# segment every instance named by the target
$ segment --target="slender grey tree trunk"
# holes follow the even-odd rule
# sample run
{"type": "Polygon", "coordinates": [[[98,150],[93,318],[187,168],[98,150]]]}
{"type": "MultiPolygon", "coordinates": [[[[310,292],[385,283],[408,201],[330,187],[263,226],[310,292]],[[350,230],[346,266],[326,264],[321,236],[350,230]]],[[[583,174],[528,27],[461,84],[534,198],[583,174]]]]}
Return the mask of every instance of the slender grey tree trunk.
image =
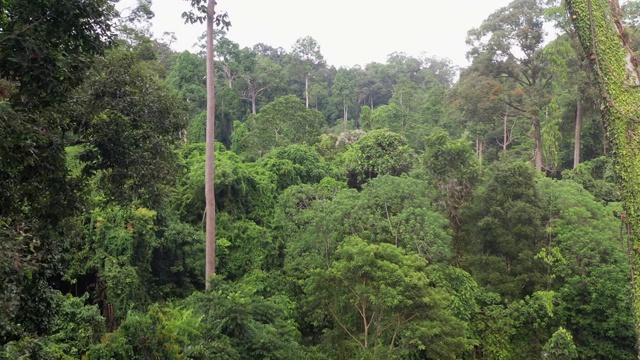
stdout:
{"type": "Polygon", "coordinates": [[[573,168],[575,168],[579,165],[580,161],[580,151],[581,133],[583,117],[582,110],[582,100],[579,94],[578,95],[576,105],[577,105],[576,114],[576,121],[574,139],[574,157],[573,168]]]}
{"type": "Polygon", "coordinates": [[[252,101],[252,114],[255,115],[257,114],[256,107],[256,99],[257,97],[255,93],[252,96],[251,103],[252,101]]]}
{"type": "Polygon", "coordinates": [[[348,126],[348,116],[347,112],[346,97],[344,97],[343,100],[343,116],[344,126],[344,130],[346,133],[348,126]]]}
{"type": "Polygon", "coordinates": [[[309,75],[307,74],[305,74],[305,94],[306,104],[306,108],[309,108],[309,91],[308,87],[309,79],[309,75]]]}
{"type": "Polygon", "coordinates": [[[536,119],[533,123],[534,127],[535,149],[535,169],[538,171],[542,171],[542,145],[541,126],[540,121],[536,119]]]}
{"type": "Polygon", "coordinates": [[[503,151],[506,153],[509,142],[509,137],[507,125],[508,119],[508,111],[506,111],[503,120],[503,151]]]}
{"type": "Polygon", "coordinates": [[[208,290],[210,286],[210,278],[215,274],[216,268],[216,230],[215,193],[214,183],[215,175],[215,88],[214,61],[214,30],[215,0],[208,0],[207,13],[207,57],[206,61],[207,83],[207,111],[206,134],[205,186],[206,206],[206,234],[205,285],[208,290]]]}

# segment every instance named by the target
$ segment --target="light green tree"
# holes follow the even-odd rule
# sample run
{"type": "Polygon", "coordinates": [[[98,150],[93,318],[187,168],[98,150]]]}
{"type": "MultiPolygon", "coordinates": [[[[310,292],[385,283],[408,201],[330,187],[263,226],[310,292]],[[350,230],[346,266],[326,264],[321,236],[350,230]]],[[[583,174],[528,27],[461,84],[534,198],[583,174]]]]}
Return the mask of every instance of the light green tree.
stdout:
{"type": "Polygon", "coordinates": [[[454,359],[471,344],[465,337],[464,323],[454,317],[447,308],[447,293],[441,288],[432,286],[425,261],[417,255],[407,255],[404,250],[390,244],[370,244],[357,237],[345,238],[336,251],[334,259],[328,269],[313,270],[305,282],[307,300],[329,315],[333,325],[327,334],[333,357],[346,357],[399,359],[411,354],[442,359],[454,359]]]}
{"type": "Polygon", "coordinates": [[[552,336],[544,346],[543,359],[558,360],[571,360],[577,358],[578,354],[571,333],[564,328],[560,327],[552,336]]]}

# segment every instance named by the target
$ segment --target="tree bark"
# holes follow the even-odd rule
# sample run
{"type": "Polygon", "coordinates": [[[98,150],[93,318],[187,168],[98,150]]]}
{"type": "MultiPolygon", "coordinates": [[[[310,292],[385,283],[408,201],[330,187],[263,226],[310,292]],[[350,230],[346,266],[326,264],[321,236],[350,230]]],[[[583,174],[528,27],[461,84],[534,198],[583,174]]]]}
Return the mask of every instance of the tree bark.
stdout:
{"type": "Polygon", "coordinates": [[[252,105],[252,114],[255,115],[257,114],[256,107],[256,100],[257,96],[254,92],[252,95],[251,101],[252,105]]]}
{"type": "Polygon", "coordinates": [[[207,80],[207,111],[206,134],[205,186],[206,208],[206,234],[205,287],[209,290],[211,277],[215,274],[216,268],[216,235],[215,190],[214,186],[215,172],[215,88],[214,61],[214,30],[215,0],[208,0],[207,13],[207,59],[206,64],[207,80]]]}
{"type": "Polygon", "coordinates": [[[231,90],[233,87],[233,82],[236,76],[234,75],[229,67],[228,63],[223,63],[225,62],[222,63],[223,71],[227,79],[228,86],[231,90]]]}
{"type": "Polygon", "coordinates": [[[508,120],[508,107],[506,112],[505,110],[505,114],[503,120],[503,152],[507,153],[506,152],[508,146],[510,142],[510,136],[508,132],[508,126],[507,128],[508,120]]]}
{"type": "Polygon", "coordinates": [[[347,112],[346,97],[344,97],[343,100],[343,116],[344,126],[344,130],[346,133],[348,126],[348,116],[347,112]]]}
{"type": "Polygon", "coordinates": [[[538,171],[542,171],[542,145],[541,126],[540,121],[537,119],[533,121],[534,130],[535,148],[535,169],[538,171]]]}
{"type": "Polygon", "coordinates": [[[228,75],[228,85],[229,89],[232,89],[233,87],[233,79],[231,75],[228,75]]]}
{"type": "Polygon", "coordinates": [[[581,134],[583,117],[582,104],[582,100],[580,94],[578,94],[576,104],[577,108],[576,109],[576,121],[574,139],[574,158],[573,167],[574,169],[579,165],[580,161],[580,150],[581,134]]]}
{"type": "Polygon", "coordinates": [[[636,283],[640,268],[640,250],[638,246],[640,238],[636,229],[640,228],[640,108],[640,76],[636,68],[637,61],[629,45],[621,20],[621,10],[617,0],[567,0],[565,4],[584,50],[588,57],[604,102],[603,113],[604,123],[612,157],[619,181],[627,225],[630,230],[629,240],[633,244],[630,259],[632,270],[632,281],[636,338],[636,350],[640,350],[640,292],[636,283]]]}
{"type": "Polygon", "coordinates": [[[308,87],[309,79],[309,74],[305,74],[305,94],[306,104],[306,108],[309,108],[309,91],[308,87]]]}

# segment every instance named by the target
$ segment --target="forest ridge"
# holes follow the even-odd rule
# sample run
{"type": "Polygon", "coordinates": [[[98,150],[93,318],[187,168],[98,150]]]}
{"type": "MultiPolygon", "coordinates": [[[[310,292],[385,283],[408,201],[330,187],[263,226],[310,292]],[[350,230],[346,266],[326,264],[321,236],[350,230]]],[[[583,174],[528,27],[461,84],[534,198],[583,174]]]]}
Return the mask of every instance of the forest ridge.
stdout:
{"type": "MultiPolygon", "coordinates": [[[[608,52],[584,51],[588,31],[577,22],[586,17],[579,1],[514,0],[468,32],[470,66],[460,69],[444,58],[392,53],[385,62],[339,69],[324,62],[320,45],[312,37],[300,37],[289,51],[263,44],[242,48],[226,36],[223,25],[215,30],[215,153],[216,273],[205,292],[205,179],[207,102],[206,44],[199,53],[171,51],[172,33],[157,38],[150,32],[151,0],[119,13],[110,0],[0,0],[0,359],[637,359],[632,279],[636,237],[623,164],[624,138],[634,143],[634,131],[619,135],[607,111],[626,111],[616,91],[601,90],[608,85],[608,52]],[[560,36],[546,43],[544,29],[554,25],[560,36]]],[[[628,1],[612,18],[620,17],[625,49],[640,49],[640,1],[628,1]]],[[[587,0],[593,24],[611,10],[587,0]]]]}

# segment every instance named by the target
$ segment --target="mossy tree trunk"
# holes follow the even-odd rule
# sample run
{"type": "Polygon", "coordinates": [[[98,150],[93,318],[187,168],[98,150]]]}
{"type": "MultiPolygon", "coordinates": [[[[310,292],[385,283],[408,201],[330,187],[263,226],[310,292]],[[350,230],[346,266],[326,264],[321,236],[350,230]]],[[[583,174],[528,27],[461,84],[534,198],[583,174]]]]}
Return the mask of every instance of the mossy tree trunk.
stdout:
{"type": "Polygon", "coordinates": [[[631,49],[621,22],[621,12],[618,0],[566,0],[566,7],[599,84],[603,101],[604,125],[620,184],[626,217],[631,229],[632,253],[632,279],[636,336],[636,349],[640,348],[640,292],[635,282],[640,270],[640,244],[638,232],[640,228],[640,79],[636,66],[637,62],[631,49]]]}

